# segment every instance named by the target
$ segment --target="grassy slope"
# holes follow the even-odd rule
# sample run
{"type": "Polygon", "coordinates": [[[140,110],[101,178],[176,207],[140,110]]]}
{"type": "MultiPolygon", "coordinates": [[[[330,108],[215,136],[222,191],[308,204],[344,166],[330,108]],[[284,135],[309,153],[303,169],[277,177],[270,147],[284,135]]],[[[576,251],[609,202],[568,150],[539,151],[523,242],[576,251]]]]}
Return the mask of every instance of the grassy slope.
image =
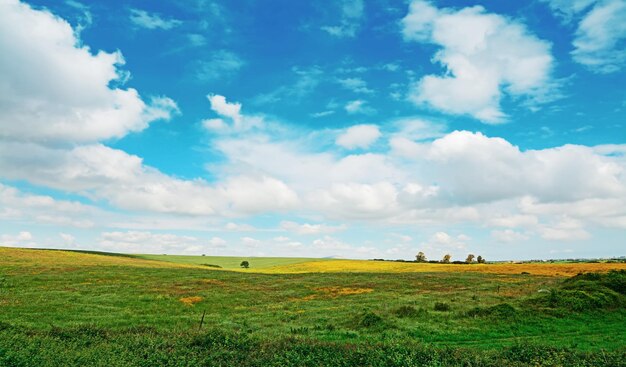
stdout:
{"type": "MultiPolygon", "coordinates": [[[[32,353],[50,353],[50,358],[56,358],[57,354],[85,353],[95,359],[99,352],[117,355],[122,366],[124,356],[134,353],[133,348],[158,349],[161,344],[196,343],[198,321],[205,310],[205,328],[217,330],[232,342],[243,335],[270,344],[263,347],[272,350],[274,343],[287,338],[298,338],[288,345],[330,343],[361,345],[367,355],[367,343],[391,343],[399,346],[417,342],[439,347],[452,346],[495,351],[522,341],[532,341],[545,345],[574,347],[578,350],[624,350],[626,337],[626,314],[624,310],[548,314],[525,310],[524,298],[537,296],[537,289],[553,289],[561,281],[559,277],[513,274],[508,275],[471,272],[391,273],[345,273],[269,274],[214,271],[207,268],[129,258],[50,251],[0,249],[0,366],[4,349],[17,353],[16,346],[32,353]],[[504,302],[513,305],[517,313],[503,317],[467,317],[466,313],[476,307],[490,307],[504,302]],[[401,318],[396,312],[403,305],[418,310],[417,314],[401,318]],[[437,301],[450,305],[450,311],[438,312],[432,308],[437,301]],[[146,347],[141,343],[158,343],[146,347]]],[[[222,342],[216,350],[240,348],[222,342]]]]}
{"type": "Polygon", "coordinates": [[[300,258],[274,257],[237,257],[215,256],[195,256],[173,255],[162,255],[138,254],[135,257],[143,259],[163,261],[183,264],[204,265],[208,264],[213,265],[217,265],[225,269],[232,270],[240,269],[241,262],[245,260],[249,262],[251,270],[262,269],[278,266],[284,266],[302,263],[308,263],[324,261],[334,261],[331,259],[300,258]]]}

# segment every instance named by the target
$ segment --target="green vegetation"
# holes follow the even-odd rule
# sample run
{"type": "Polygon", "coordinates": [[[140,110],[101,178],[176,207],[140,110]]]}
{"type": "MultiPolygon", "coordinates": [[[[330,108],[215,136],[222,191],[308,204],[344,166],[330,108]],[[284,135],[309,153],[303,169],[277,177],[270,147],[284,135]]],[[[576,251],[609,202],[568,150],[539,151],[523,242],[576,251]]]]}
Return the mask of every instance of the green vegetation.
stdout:
{"type": "MultiPolygon", "coordinates": [[[[515,274],[508,275],[466,272],[400,273],[342,273],[268,274],[226,271],[207,267],[155,267],[153,261],[130,266],[127,261],[94,266],[91,261],[42,265],[35,257],[12,262],[0,260],[0,366],[626,366],[626,319],[625,296],[626,271],[616,271],[605,274],[585,274],[570,278],[515,274]]],[[[211,257],[198,257],[198,264],[227,265],[211,257]]],[[[252,258],[250,271],[262,260],[252,258]]],[[[236,268],[243,259],[234,259],[236,268]]]]}
{"type": "Polygon", "coordinates": [[[334,259],[305,258],[269,257],[256,258],[254,257],[236,257],[214,256],[196,256],[174,255],[155,255],[139,254],[137,255],[129,255],[137,258],[144,259],[164,261],[175,263],[197,265],[204,265],[209,264],[230,270],[240,269],[242,261],[248,261],[251,267],[257,269],[270,268],[268,267],[296,264],[300,263],[318,261],[331,261],[334,259]]]}

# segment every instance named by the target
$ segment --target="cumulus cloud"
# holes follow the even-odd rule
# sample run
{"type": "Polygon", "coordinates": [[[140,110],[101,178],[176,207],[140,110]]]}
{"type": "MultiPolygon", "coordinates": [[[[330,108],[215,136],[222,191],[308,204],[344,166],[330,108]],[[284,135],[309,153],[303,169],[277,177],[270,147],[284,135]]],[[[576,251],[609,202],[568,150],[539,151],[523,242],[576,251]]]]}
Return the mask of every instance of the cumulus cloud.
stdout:
{"type": "Polygon", "coordinates": [[[427,75],[412,85],[408,99],[419,105],[427,105],[450,114],[466,114],[487,123],[500,123],[506,121],[507,116],[501,109],[500,102],[504,94],[538,100],[544,96],[551,83],[550,76],[553,65],[553,58],[550,52],[550,44],[531,34],[522,23],[496,14],[488,13],[480,6],[464,8],[460,10],[435,8],[429,1],[415,0],[411,3],[407,16],[401,21],[404,40],[435,44],[441,48],[432,59],[445,68],[445,76],[427,75]]]}
{"type": "Polygon", "coordinates": [[[10,186],[0,184],[0,219],[9,220],[23,220],[27,219],[39,223],[52,224],[60,226],[83,228],[92,228],[97,217],[103,217],[102,211],[94,207],[83,204],[75,201],[59,200],[53,198],[49,196],[28,194],[10,186]]]}
{"type": "Polygon", "coordinates": [[[203,127],[208,130],[218,132],[224,132],[233,131],[237,132],[247,130],[255,127],[259,127],[263,124],[263,120],[261,117],[244,115],[241,112],[242,105],[239,103],[229,103],[223,95],[209,94],[207,97],[211,105],[211,109],[221,118],[206,119],[202,121],[203,127]]]}
{"type": "Polygon", "coordinates": [[[8,143],[0,145],[0,171],[4,178],[28,180],[33,183],[66,191],[76,192],[97,199],[103,199],[120,208],[131,210],[178,214],[209,215],[234,215],[246,213],[254,213],[272,208],[282,210],[291,207],[297,203],[297,195],[281,181],[265,175],[254,177],[240,175],[232,177],[217,185],[211,185],[203,180],[184,180],[172,177],[144,164],[141,158],[100,144],[79,146],[70,150],[43,147],[31,144],[8,143]],[[262,193],[259,197],[253,193],[262,193]]]}
{"type": "Polygon", "coordinates": [[[207,97],[211,104],[211,109],[221,116],[227,117],[231,119],[236,122],[240,121],[242,116],[240,112],[241,110],[241,103],[228,103],[225,97],[220,95],[208,95],[207,97]]]}
{"type": "Polygon", "coordinates": [[[366,149],[377,140],[382,135],[377,125],[356,125],[347,129],[340,135],[336,138],[336,144],[347,149],[352,149],[359,148],[366,149]]]}
{"type": "Polygon", "coordinates": [[[155,13],[148,13],[147,11],[139,9],[130,9],[130,19],[133,24],[140,27],[152,30],[157,29],[168,30],[181,25],[182,21],[175,19],[167,19],[155,13]]]}
{"type": "Polygon", "coordinates": [[[144,130],[154,119],[167,119],[179,109],[172,100],[165,97],[155,98],[149,106],[140,97],[136,89],[113,87],[123,82],[126,76],[118,67],[125,63],[121,53],[93,52],[81,43],[71,26],[65,21],[44,10],[34,10],[29,5],[11,0],[2,2],[0,6],[0,34],[6,35],[0,38],[0,52],[5,55],[11,55],[0,64],[0,76],[3,82],[0,86],[0,138],[14,140],[48,142],[81,142],[123,137],[126,133],[144,130]]]}
{"type": "Polygon", "coordinates": [[[500,199],[530,195],[544,201],[566,200],[576,200],[588,197],[611,197],[623,195],[625,189],[622,174],[624,167],[609,157],[595,154],[592,149],[584,146],[567,145],[562,147],[522,152],[519,148],[500,138],[489,138],[480,133],[472,133],[465,131],[456,131],[432,142],[428,150],[428,159],[436,164],[435,168],[440,179],[446,183],[446,191],[458,201],[472,202],[491,201],[500,199]]]}
{"type": "Polygon", "coordinates": [[[228,159],[228,172],[255,171],[285,182],[301,199],[299,209],[303,211],[312,210],[334,220],[367,220],[400,223],[436,223],[481,222],[494,227],[539,229],[538,224],[560,212],[572,212],[586,221],[601,225],[618,225],[625,212],[618,206],[626,192],[624,173],[626,164],[620,147],[589,147],[573,145],[537,150],[523,151],[506,140],[466,131],[457,131],[445,134],[436,129],[428,131],[427,125],[417,123],[414,127],[392,133],[391,150],[386,153],[353,154],[346,156],[310,151],[305,147],[312,142],[254,137],[219,140],[215,146],[228,159]],[[398,156],[400,137],[407,146],[398,156]],[[506,203],[507,210],[493,211],[502,203],[506,203]]]}

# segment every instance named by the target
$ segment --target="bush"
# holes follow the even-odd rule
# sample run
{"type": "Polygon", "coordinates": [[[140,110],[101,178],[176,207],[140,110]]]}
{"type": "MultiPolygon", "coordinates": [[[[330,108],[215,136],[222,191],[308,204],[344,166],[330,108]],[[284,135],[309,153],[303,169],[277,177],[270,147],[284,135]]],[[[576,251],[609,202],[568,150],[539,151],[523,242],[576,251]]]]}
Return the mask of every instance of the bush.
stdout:
{"type": "Polygon", "coordinates": [[[597,283],[595,284],[601,285],[623,295],[626,295],[626,270],[614,270],[604,274],[598,273],[582,273],[575,276],[564,281],[563,286],[565,288],[574,288],[579,287],[584,284],[597,283]]]}
{"type": "Polygon", "coordinates": [[[412,318],[420,316],[424,316],[427,315],[427,311],[423,309],[416,309],[416,308],[412,306],[408,306],[404,305],[406,306],[401,306],[393,311],[393,312],[397,317],[404,318],[412,318]]]}
{"type": "Polygon", "coordinates": [[[436,302],[434,306],[434,310],[436,311],[440,311],[444,312],[452,310],[451,309],[450,305],[446,303],[442,302],[436,302]]]}
{"type": "Polygon", "coordinates": [[[375,313],[369,311],[359,315],[358,314],[354,320],[354,323],[357,328],[378,328],[386,326],[383,318],[375,313]]]}
{"type": "Polygon", "coordinates": [[[247,268],[245,269],[249,268],[249,262],[244,260],[244,261],[241,262],[240,267],[245,268],[247,268]]]}
{"type": "Polygon", "coordinates": [[[623,307],[626,303],[626,298],[623,293],[626,280],[626,271],[613,271],[605,274],[595,273],[590,273],[580,274],[565,280],[558,289],[553,289],[548,294],[536,299],[532,302],[541,306],[556,309],[581,312],[602,309],[618,308],[623,307]]]}

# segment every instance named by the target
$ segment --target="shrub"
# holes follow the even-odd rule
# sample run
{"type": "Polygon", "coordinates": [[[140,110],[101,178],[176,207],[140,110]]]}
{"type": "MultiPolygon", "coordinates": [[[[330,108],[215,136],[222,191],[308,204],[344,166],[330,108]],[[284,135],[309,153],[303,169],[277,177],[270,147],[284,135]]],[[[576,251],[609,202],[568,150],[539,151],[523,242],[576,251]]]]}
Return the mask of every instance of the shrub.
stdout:
{"type": "Polygon", "coordinates": [[[375,313],[370,311],[357,315],[355,319],[354,318],[354,323],[357,328],[379,328],[385,325],[383,318],[375,313]]]}
{"type": "Polygon", "coordinates": [[[397,317],[404,318],[411,318],[421,316],[425,316],[427,313],[427,311],[423,309],[417,309],[415,308],[416,307],[404,305],[406,306],[401,306],[394,310],[393,312],[397,317]]]}
{"type": "Polygon", "coordinates": [[[444,312],[452,310],[451,309],[450,305],[446,303],[442,302],[436,302],[434,306],[434,310],[436,311],[440,311],[444,312]]]}
{"type": "Polygon", "coordinates": [[[547,294],[530,302],[549,308],[580,312],[601,309],[606,309],[623,307],[626,303],[626,298],[620,291],[624,291],[624,282],[626,282],[626,272],[622,271],[613,271],[606,274],[592,273],[580,274],[565,280],[558,289],[553,289],[547,294]]]}
{"type": "Polygon", "coordinates": [[[244,261],[241,262],[240,267],[245,268],[247,268],[245,269],[249,268],[249,262],[244,260],[244,261]]]}

